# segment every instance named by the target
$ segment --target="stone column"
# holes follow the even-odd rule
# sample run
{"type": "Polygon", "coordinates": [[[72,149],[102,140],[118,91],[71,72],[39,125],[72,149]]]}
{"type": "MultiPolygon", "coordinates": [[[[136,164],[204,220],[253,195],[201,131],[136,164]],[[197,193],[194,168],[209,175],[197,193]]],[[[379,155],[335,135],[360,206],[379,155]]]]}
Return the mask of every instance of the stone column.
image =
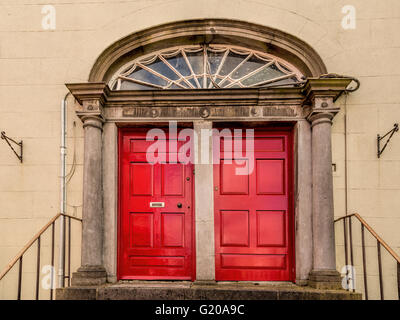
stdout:
{"type": "Polygon", "coordinates": [[[106,122],[103,126],[103,199],[104,221],[103,257],[103,263],[107,273],[107,282],[117,282],[117,240],[118,236],[117,232],[118,200],[118,128],[114,122],[106,122]]]}
{"type": "Polygon", "coordinates": [[[295,225],[296,239],[295,244],[296,248],[296,284],[300,285],[304,285],[308,284],[309,275],[312,269],[313,259],[313,245],[312,222],[312,150],[311,127],[309,122],[305,119],[298,122],[296,131],[297,143],[296,147],[297,151],[296,172],[297,172],[296,199],[295,225]]]}
{"type": "Polygon", "coordinates": [[[94,102],[83,101],[83,105],[85,112],[78,114],[83,122],[84,132],[84,152],[83,183],[82,238],[81,261],[81,266],[76,273],[73,274],[72,281],[72,286],[95,285],[106,283],[106,272],[103,263],[103,201],[102,178],[102,141],[103,119],[101,110],[101,106],[98,101],[94,102]]]}
{"type": "Polygon", "coordinates": [[[211,135],[212,125],[211,121],[202,121],[194,121],[194,130],[198,138],[198,142],[195,146],[195,209],[196,251],[196,282],[204,282],[215,281],[215,276],[214,223],[213,185],[212,145],[212,139],[211,135]]]}
{"type": "Polygon", "coordinates": [[[310,286],[320,289],[340,289],[340,275],[336,269],[335,241],[334,224],[333,189],[332,166],[331,131],[332,119],[338,111],[334,106],[332,97],[317,97],[313,99],[313,110],[308,118],[311,123],[312,131],[312,180],[313,190],[312,194],[313,228],[313,269],[310,274],[309,282],[310,286]]]}

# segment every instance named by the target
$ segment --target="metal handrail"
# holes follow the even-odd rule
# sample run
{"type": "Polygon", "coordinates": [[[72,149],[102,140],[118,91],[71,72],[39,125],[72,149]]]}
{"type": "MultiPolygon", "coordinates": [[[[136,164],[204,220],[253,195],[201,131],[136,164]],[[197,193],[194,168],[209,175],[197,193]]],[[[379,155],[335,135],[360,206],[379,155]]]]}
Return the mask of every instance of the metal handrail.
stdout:
{"type": "Polygon", "coordinates": [[[348,252],[347,233],[349,233],[350,256],[351,264],[354,265],[353,256],[352,222],[351,218],[353,217],[357,218],[361,225],[362,256],[363,261],[364,279],[364,291],[366,300],[368,300],[367,266],[366,261],[365,242],[365,238],[364,229],[367,229],[377,242],[378,268],[379,273],[380,295],[382,301],[384,299],[383,284],[383,278],[381,252],[381,246],[383,246],[391,256],[395,259],[397,263],[398,293],[400,300],[400,257],[373,229],[358,213],[354,213],[349,215],[341,217],[333,221],[336,223],[343,219],[344,235],[345,262],[348,266],[348,252]],[[348,220],[349,226],[348,224],[349,231],[347,232],[347,220],[348,220]]]}
{"type": "MultiPolygon", "coordinates": [[[[69,264],[70,264],[70,260],[71,225],[71,219],[73,219],[82,222],[82,219],[72,216],[65,214],[60,213],[55,216],[47,223],[34,236],[20,251],[11,261],[4,269],[0,274],[0,282],[19,260],[19,267],[18,290],[18,301],[21,297],[21,289],[22,267],[23,256],[27,250],[31,248],[36,241],[38,245],[37,252],[37,266],[36,289],[36,300],[39,296],[39,278],[40,256],[41,236],[51,225],[52,229],[52,264],[54,267],[54,225],[57,219],[61,216],[68,218],[69,224],[69,244],[68,248],[69,260],[69,264]]],[[[64,278],[68,278],[68,283],[70,283],[70,275],[68,274],[68,276],[64,276],[64,278]]],[[[50,299],[54,298],[53,297],[53,292],[51,289],[50,299]]],[[[70,273],[70,265],[67,271],[70,273]]]]}
{"type": "Polygon", "coordinates": [[[341,217],[335,220],[335,222],[336,222],[343,219],[348,218],[352,216],[355,216],[380,243],[392,256],[399,264],[400,262],[400,256],[396,254],[392,248],[375,232],[372,228],[358,213],[354,213],[347,216],[341,217]]]}

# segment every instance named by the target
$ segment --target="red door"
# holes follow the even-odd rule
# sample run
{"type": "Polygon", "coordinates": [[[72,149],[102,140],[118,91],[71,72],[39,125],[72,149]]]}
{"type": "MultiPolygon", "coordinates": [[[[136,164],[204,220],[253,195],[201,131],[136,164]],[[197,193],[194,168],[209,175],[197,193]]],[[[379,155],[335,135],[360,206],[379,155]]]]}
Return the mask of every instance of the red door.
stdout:
{"type": "MultiPolygon", "coordinates": [[[[166,144],[166,160],[161,163],[148,163],[146,156],[146,150],[154,141],[146,141],[146,131],[135,131],[124,129],[120,131],[120,200],[119,241],[119,259],[118,270],[120,279],[192,279],[193,271],[192,251],[193,233],[192,201],[193,169],[191,164],[186,165],[169,160],[169,156],[177,149],[169,153],[169,143],[166,144]]],[[[177,137],[169,137],[173,140],[177,137]]]]}
{"type": "MultiPolygon", "coordinates": [[[[292,164],[291,155],[291,138],[289,132],[259,132],[254,134],[254,155],[253,170],[248,170],[248,174],[238,175],[236,169],[240,167],[244,168],[244,164],[229,160],[235,159],[251,161],[251,157],[239,156],[232,156],[230,152],[235,145],[231,137],[220,140],[221,151],[219,164],[214,165],[215,246],[216,270],[216,280],[282,281],[294,281],[294,273],[292,233],[291,180],[291,168],[292,164]]],[[[242,138],[243,150],[246,143],[242,138]]],[[[247,153],[251,147],[249,143],[247,153]]]]}

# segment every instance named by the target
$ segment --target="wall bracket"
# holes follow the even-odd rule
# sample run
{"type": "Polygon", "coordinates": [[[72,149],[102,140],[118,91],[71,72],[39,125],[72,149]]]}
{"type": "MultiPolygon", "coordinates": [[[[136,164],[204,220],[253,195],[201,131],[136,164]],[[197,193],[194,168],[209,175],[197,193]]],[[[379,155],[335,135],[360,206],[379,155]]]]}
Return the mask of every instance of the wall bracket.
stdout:
{"type": "Polygon", "coordinates": [[[379,159],[381,155],[387,146],[389,142],[396,131],[397,132],[399,129],[399,125],[396,123],[395,122],[393,129],[391,130],[381,137],[378,133],[377,138],[377,155],[379,159]],[[389,136],[386,141],[386,142],[381,149],[381,141],[388,136],[389,136]]]}
{"type": "Polygon", "coordinates": [[[4,131],[2,131],[1,134],[1,139],[5,140],[14,153],[20,161],[22,164],[23,160],[23,141],[17,142],[13,139],[7,136],[6,135],[4,131]],[[20,150],[20,151],[19,155],[16,150],[14,148],[11,143],[15,144],[15,145],[19,146],[20,150]]]}

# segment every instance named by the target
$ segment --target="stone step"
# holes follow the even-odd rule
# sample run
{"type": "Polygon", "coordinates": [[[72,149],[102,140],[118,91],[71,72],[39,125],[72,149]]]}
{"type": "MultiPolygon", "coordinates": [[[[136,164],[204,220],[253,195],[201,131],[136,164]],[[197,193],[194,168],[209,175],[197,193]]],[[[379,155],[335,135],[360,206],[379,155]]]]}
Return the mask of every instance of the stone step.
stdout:
{"type": "Polygon", "coordinates": [[[305,286],[300,286],[290,283],[258,283],[216,282],[208,283],[186,282],[173,282],[133,281],[131,282],[122,282],[100,286],[84,287],[74,287],[57,289],[55,297],[59,300],[81,299],[96,300],[361,300],[361,294],[357,293],[348,292],[344,290],[321,290],[315,289],[305,286]]]}

